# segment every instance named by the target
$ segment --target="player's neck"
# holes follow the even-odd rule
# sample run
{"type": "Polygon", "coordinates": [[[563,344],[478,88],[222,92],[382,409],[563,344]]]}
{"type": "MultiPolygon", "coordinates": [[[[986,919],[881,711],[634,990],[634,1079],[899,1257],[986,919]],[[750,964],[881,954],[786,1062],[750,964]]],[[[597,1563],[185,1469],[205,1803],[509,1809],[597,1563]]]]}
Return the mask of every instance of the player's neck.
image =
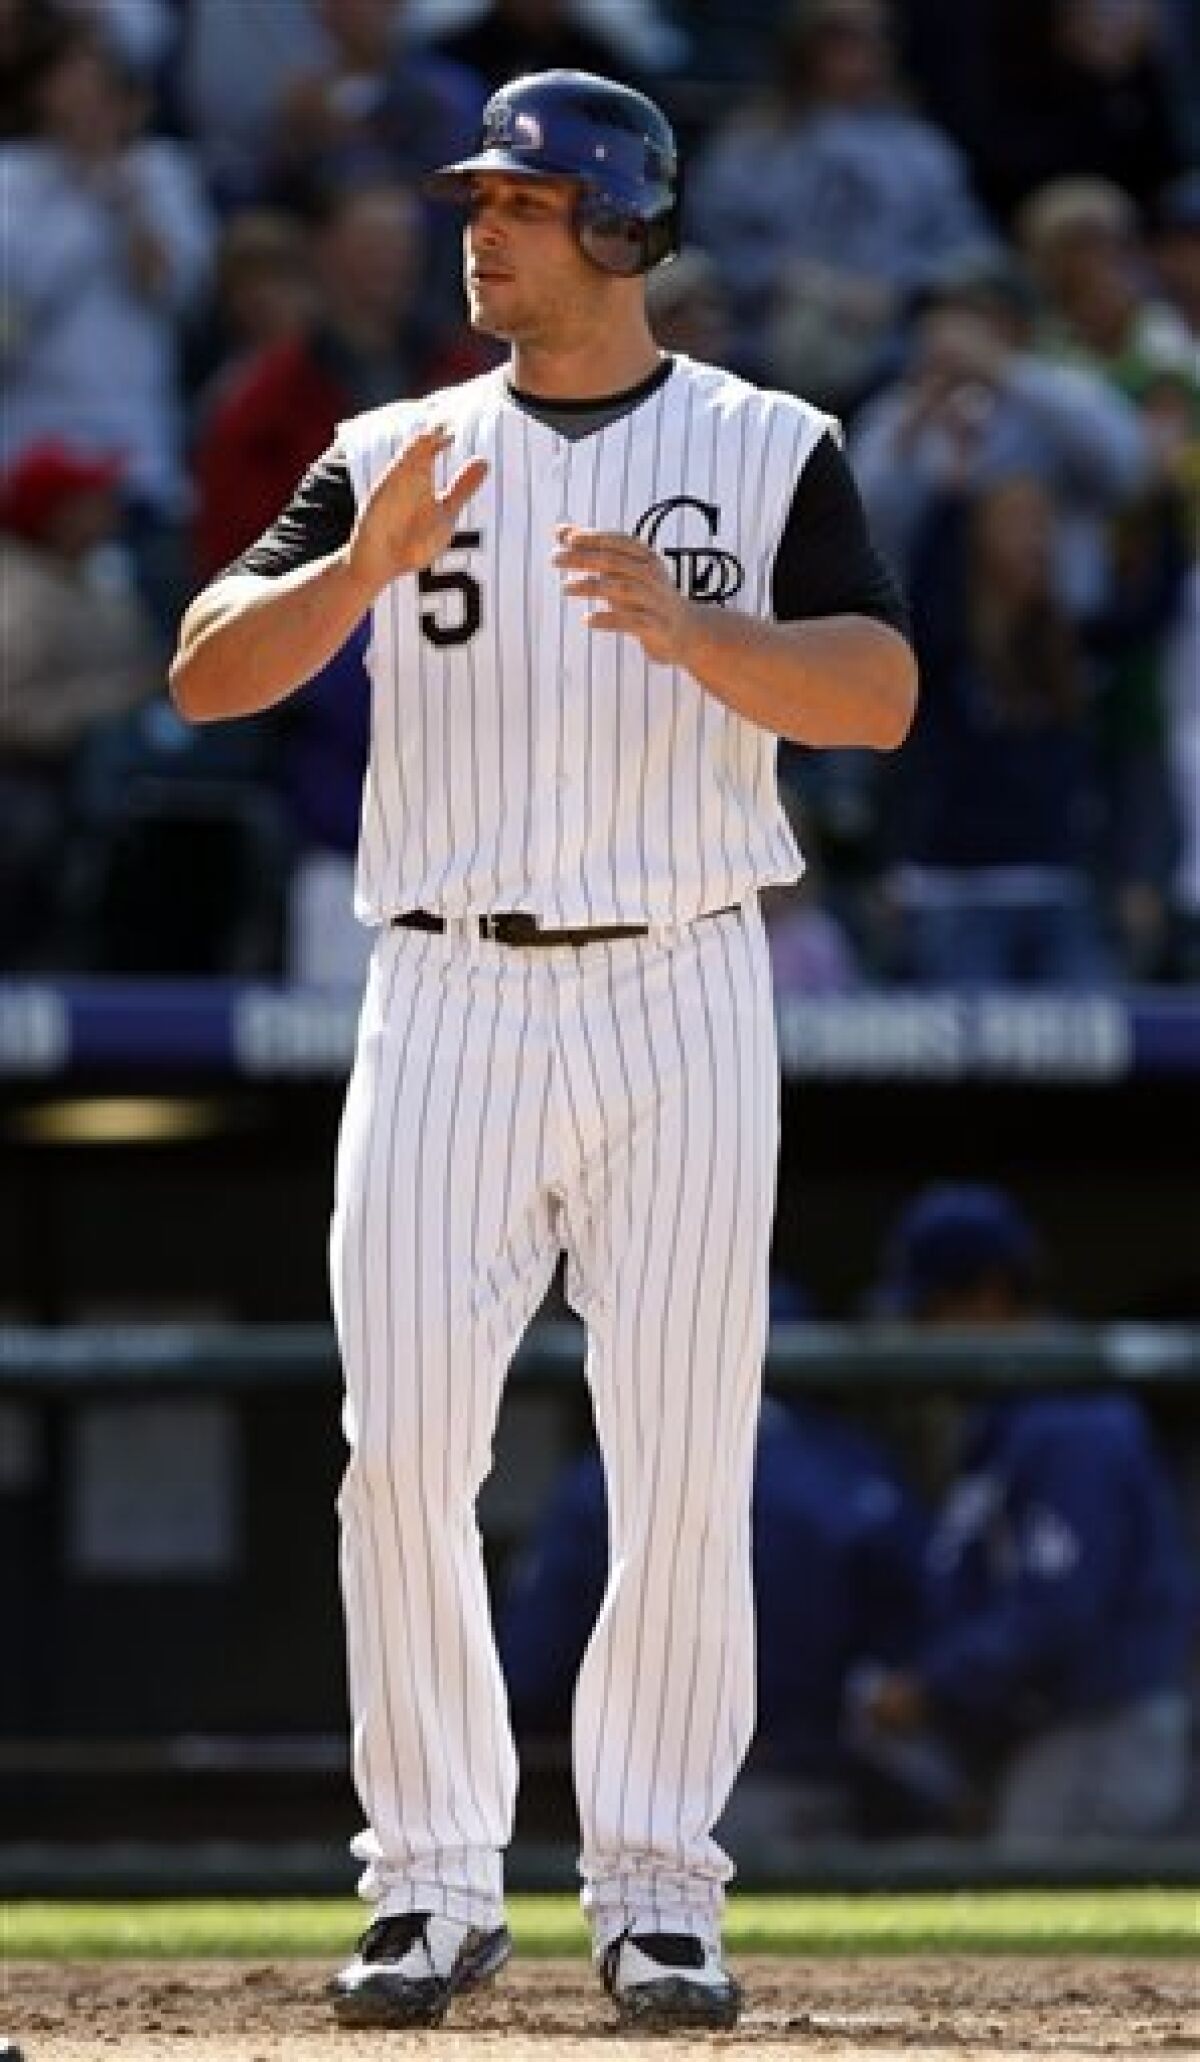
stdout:
{"type": "Polygon", "coordinates": [[[603,337],[592,336],[578,345],[547,347],[534,343],[514,343],[510,364],[512,386],[532,398],[548,400],[600,400],[633,389],[650,376],[662,361],[663,354],[648,329],[639,326],[636,330],[603,337]]]}

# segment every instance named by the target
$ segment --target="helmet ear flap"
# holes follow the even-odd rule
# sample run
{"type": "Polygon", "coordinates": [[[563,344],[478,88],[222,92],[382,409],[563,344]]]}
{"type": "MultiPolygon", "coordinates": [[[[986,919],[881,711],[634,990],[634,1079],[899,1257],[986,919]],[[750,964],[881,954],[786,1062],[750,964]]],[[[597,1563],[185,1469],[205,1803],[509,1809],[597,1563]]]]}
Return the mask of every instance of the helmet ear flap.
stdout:
{"type": "Polygon", "coordinates": [[[578,196],[573,215],[573,222],[577,241],[587,257],[603,270],[621,276],[635,276],[647,270],[647,225],[630,213],[622,211],[610,200],[599,194],[585,191],[578,196]]]}
{"type": "Polygon", "coordinates": [[[576,238],[585,254],[602,269],[622,277],[646,273],[675,253],[677,246],[675,210],[648,220],[620,208],[610,197],[583,189],[576,200],[573,221],[576,238]]]}

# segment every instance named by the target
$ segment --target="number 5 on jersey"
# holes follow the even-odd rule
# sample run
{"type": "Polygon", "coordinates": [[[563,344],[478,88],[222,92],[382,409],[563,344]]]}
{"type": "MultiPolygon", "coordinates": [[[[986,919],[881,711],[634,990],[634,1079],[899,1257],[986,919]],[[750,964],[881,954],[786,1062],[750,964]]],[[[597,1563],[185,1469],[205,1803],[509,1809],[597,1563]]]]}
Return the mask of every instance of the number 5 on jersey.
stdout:
{"type": "MultiPolygon", "coordinates": [[[[481,590],[476,578],[464,568],[443,570],[427,567],[418,574],[418,587],[421,595],[434,598],[435,605],[421,610],[421,625],[424,636],[438,648],[466,643],[479,631],[482,619],[481,590]]],[[[482,534],[479,530],[457,530],[452,537],[446,552],[474,550],[480,546],[482,534]]]]}

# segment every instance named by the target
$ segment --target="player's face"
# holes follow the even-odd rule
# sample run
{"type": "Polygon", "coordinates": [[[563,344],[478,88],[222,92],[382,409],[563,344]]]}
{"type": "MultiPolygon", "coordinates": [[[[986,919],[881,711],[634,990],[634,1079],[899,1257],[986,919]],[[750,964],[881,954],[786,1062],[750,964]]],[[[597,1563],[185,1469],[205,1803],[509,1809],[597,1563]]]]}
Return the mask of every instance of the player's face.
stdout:
{"type": "Polygon", "coordinates": [[[571,225],[574,189],[570,180],[537,179],[487,173],[474,179],[464,236],[464,278],[472,326],[513,343],[561,343],[574,326],[590,297],[596,273],[577,245],[571,225]]]}

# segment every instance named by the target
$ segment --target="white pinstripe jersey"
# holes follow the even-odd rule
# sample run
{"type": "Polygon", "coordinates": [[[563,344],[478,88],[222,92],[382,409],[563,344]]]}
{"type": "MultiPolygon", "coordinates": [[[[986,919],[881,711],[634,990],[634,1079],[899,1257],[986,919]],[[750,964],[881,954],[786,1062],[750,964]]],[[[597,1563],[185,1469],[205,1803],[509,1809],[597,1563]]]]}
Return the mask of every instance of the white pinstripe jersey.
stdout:
{"type": "Polygon", "coordinates": [[[664,556],[685,593],[769,619],[773,562],[801,470],[832,420],[798,398],[758,389],[721,370],[678,356],[668,377],[615,423],[573,442],[522,410],[499,371],[411,403],[394,403],[343,423],[337,432],[359,504],[400,446],[431,419],[447,423],[455,441],[439,466],[442,482],[472,455],[489,460],[489,477],[462,514],[450,549],[425,572],[391,582],[374,604],[368,662],[372,683],[372,734],[359,841],[356,912],[369,923],[418,906],[448,916],[526,910],[550,928],[645,922],[669,926],[740,900],[750,889],[796,879],[803,865],[776,793],[776,737],[726,708],[684,671],[647,660],[635,638],[585,628],[586,602],[562,596],[562,576],[551,562],[558,522],[638,534],[664,556]]]}

